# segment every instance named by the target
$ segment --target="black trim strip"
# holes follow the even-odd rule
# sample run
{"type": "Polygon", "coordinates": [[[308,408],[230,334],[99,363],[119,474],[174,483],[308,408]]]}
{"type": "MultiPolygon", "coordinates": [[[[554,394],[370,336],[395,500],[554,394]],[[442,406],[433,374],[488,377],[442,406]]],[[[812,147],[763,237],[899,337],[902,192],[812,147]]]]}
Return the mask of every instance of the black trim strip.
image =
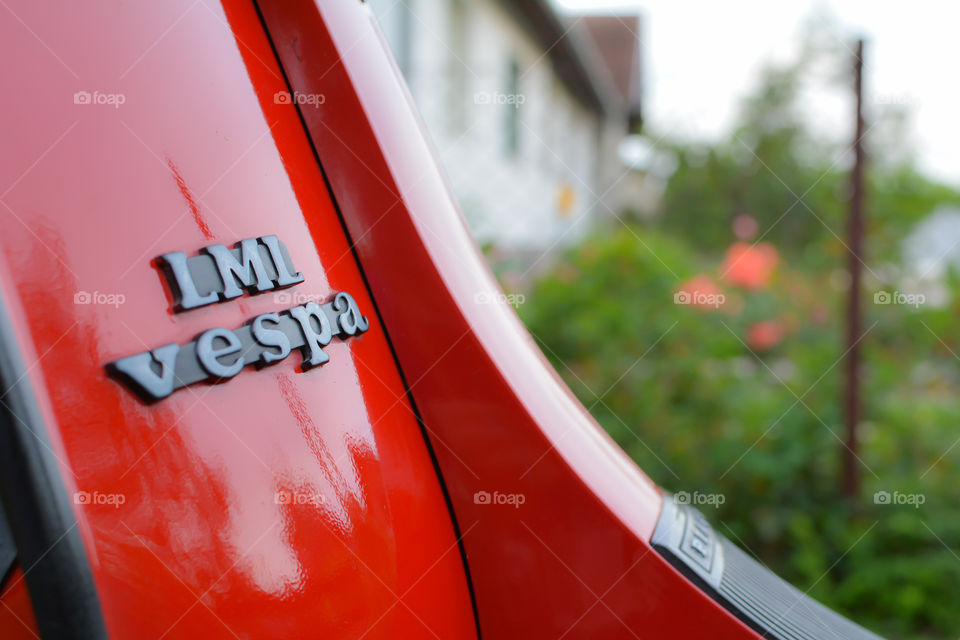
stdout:
{"type": "Polygon", "coordinates": [[[56,459],[53,454],[39,407],[30,385],[18,342],[4,302],[0,300],[0,415],[0,496],[17,548],[38,626],[43,638],[49,640],[71,639],[96,640],[108,638],[87,555],[56,459]]]}
{"type": "Polygon", "coordinates": [[[651,540],[652,547],[701,590],[762,637],[777,640],[883,640],[878,636],[833,611],[786,582],[716,532],[698,510],[670,495],[664,495],[662,510],[651,540]]]}
{"type": "MultiPolygon", "coordinates": [[[[351,252],[371,301],[379,324],[382,329],[405,391],[405,395],[416,418],[424,442],[433,466],[453,527],[465,575],[478,640],[482,639],[476,596],[465,547],[463,543],[463,533],[456,516],[448,488],[446,484],[428,431],[410,389],[410,385],[401,365],[360,259],[350,235],[342,210],[337,200],[313,139],[303,116],[301,105],[296,104],[296,109],[302,128],[324,180],[325,187],[340,221],[343,232],[350,247],[351,252]]],[[[293,95],[294,91],[261,9],[259,0],[254,0],[254,5],[275,58],[280,69],[289,94],[293,95]]]]}
{"type": "Polygon", "coordinates": [[[16,562],[17,556],[16,546],[11,532],[2,508],[0,510],[0,593],[5,589],[6,581],[16,562]]]}

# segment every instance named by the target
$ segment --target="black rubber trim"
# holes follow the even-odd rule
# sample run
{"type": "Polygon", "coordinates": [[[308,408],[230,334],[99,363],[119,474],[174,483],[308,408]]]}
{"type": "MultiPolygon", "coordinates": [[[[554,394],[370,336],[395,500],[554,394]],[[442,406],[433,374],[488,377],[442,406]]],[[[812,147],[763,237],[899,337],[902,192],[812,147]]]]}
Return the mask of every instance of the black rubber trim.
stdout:
{"type": "Polygon", "coordinates": [[[665,495],[662,510],[651,543],[655,550],[703,591],[764,638],[783,640],[882,640],[879,636],[861,627],[826,607],[780,578],[716,532],[698,510],[687,504],[679,504],[674,496],[665,495]]]}
{"type": "Polygon", "coordinates": [[[16,546],[11,532],[2,508],[0,511],[0,593],[5,586],[7,579],[16,562],[17,555],[16,546]]]}
{"type": "Polygon", "coordinates": [[[87,556],[65,487],[40,412],[5,304],[0,300],[0,466],[0,497],[16,546],[41,636],[47,640],[73,639],[96,640],[108,638],[87,556]]]}
{"type": "MultiPolygon", "coordinates": [[[[382,329],[405,391],[405,396],[414,414],[431,461],[450,517],[463,567],[474,618],[477,640],[482,640],[479,614],[474,587],[466,551],[463,541],[463,533],[456,516],[451,497],[440,467],[428,430],[410,390],[410,385],[401,365],[374,296],[362,263],[350,235],[343,212],[338,202],[315,144],[301,110],[301,105],[295,104],[297,112],[305,136],[310,146],[324,181],[325,187],[340,221],[341,227],[367,292],[373,304],[374,312],[382,329]]],[[[260,6],[261,0],[254,0],[255,7],[288,91],[291,96],[294,91],[260,6]]]]}

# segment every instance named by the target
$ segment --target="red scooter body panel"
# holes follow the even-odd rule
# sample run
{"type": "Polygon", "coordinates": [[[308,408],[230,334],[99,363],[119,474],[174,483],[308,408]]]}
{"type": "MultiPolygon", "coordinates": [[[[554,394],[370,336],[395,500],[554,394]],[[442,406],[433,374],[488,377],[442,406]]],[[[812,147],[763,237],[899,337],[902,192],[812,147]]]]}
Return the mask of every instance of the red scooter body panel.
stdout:
{"type": "Polygon", "coordinates": [[[22,570],[18,568],[13,570],[7,578],[7,584],[0,598],[0,630],[5,640],[22,640],[37,638],[36,631],[37,627],[31,606],[28,592],[22,570]]]}
{"type": "Polygon", "coordinates": [[[43,3],[11,1],[0,29],[5,50],[4,153],[0,155],[0,289],[17,336],[88,554],[107,631],[114,638],[232,637],[259,638],[474,638],[476,630],[464,567],[441,486],[384,333],[294,105],[273,97],[287,88],[255,8],[248,2],[43,3]],[[328,345],[329,363],[301,373],[299,353],[260,371],[249,367],[227,383],[194,385],[147,405],[105,371],[106,363],[168,343],[184,344],[211,327],[237,328],[259,314],[291,307],[300,297],[326,302],[337,290],[351,293],[371,323],[367,333],[328,345]],[[267,293],[178,313],[154,258],[168,251],[186,251],[276,233],[306,281],[279,294],[267,293]]]}
{"type": "Polygon", "coordinates": [[[465,227],[401,79],[370,13],[358,3],[305,0],[264,0],[260,8],[292,88],[305,95],[338,96],[302,113],[432,442],[462,528],[483,637],[561,638],[753,638],[758,636],[672,568],[648,543],[661,507],[661,492],[604,433],[554,373],[508,304],[489,304],[503,296],[465,227]]]}

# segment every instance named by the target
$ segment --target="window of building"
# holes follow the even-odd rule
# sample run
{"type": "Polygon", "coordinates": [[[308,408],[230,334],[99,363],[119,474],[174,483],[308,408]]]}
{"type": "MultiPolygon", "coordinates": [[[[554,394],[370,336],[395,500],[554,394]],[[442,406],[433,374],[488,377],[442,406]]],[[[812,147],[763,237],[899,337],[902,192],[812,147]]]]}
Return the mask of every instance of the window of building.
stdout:
{"type": "Polygon", "coordinates": [[[449,121],[450,131],[452,135],[458,136],[468,129],[468,92],[469,55],[468,40],[470,33],[468,26],[467,4],[466,0],[452,0],[449,8],[450,32],[449,45],[451,54],[448,58],[449,74],[449,121]]]}
{"type": "Polygon", "coordinates": [[[520,102],[517,98],[520,94],[520,71],[519,64],[516,58],[511,58],[508,67],[507,89],[506,93],[500,101],[504,112],[504,127],[505,155],[510,158],[514,158],[519,154],[520,120],[520,102]]]}

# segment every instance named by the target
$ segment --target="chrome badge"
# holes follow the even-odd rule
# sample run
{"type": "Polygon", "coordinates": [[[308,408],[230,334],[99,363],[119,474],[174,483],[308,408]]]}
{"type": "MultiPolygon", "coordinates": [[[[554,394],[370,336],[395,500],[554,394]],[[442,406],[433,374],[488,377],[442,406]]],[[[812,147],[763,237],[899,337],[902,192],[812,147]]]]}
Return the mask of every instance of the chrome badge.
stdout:
{"type": "MultiPolygon", "coordinates": [[[[324,349],[335,336],[342,339],[361,334],[369,328],[369,321],[361,314],[355,299],[347,292],[338,292],[325,304],[311,302],[282,311],[262,314],[238,329],[212,328],[199,335],[194,341],[181,345],[173,343],[111,362],[107,366],[108,372],[123,381],[144,400],[151,402],[165,398],[176,390],[201,381],[218,381],[232,378],[248,365],[262,367],[284,360],[295,348],[302,352],[302,368],[306,370],[330,361],[324,349]]],[[[304,281],[304,276],[296,271],[285,246],[273,235],[239,241],[232,250],[221,244],[204,247],[197,256],[189,257],[183,252],[168,253],[159,257],[174,299],[174,311],[179,312],[239,297],[245,291],[251,295],[294,285],[304,281]]]]}

